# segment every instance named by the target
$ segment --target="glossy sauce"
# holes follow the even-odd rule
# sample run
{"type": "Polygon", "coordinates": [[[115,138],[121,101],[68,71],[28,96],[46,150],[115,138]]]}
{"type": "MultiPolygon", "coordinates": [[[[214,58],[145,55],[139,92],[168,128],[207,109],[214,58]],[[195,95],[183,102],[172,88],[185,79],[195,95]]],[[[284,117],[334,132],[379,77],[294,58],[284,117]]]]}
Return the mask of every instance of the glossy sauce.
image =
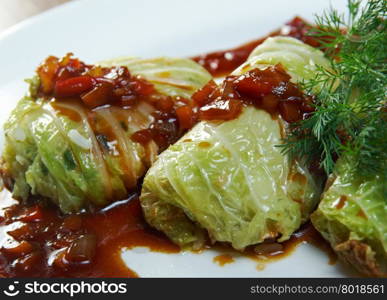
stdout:
{"type": "Polygon", "coordinates": [[[121,249],[139,246],[147,247],[151,250],[166,253],[177,253],[180,249],[160,233],[150,228],[143,219],[140,205],[136,193],[132,194],[128,199],[116,202],[110,206],[93,213],[84,213],[72,215],[63,215],[55,206],[47,206],[42,203],[23,205],[12,199],[9,192],[5,190],[1,193],[0,226],[0,277],[137,277],[135,271],[127,268],[121,257],[121,249]],[[71,257],[69,249],[78,241],[80,236],[89,236],[94,242],[85,252],[88,256],[71,257]]]}
{"type": "MultiPolygon", "coordinates": [[[[138,198],[138,193],[134,192],[126,200],[118,201],[103,209],[71,215],[64,215],[55,207],[37,199],[33,199],[28,203],[21,204],[11,198],[9,192],[3,190],[0,200],[0,277],[137,277],[136,271],[127,267],[121,258],[121,249],[137,247],[147,247],[153,251],[168,253],[176,253],[180,251],[178,247],[170,242],[165,236],[149,227],[144,220],[138,198]]],[[[134,78],[124,69],[109,70],[87,65],[68,56],[60,60],[50,56],[38,70],[41,78],[40,95],[62,99],[75,99],[90,109],[103,105],[117,105],[124,108],[144,99],[155,108],[154,116],[155,120],[147,129],[138,132],[132,136],[133,140],[144,145],[154,140],[162,150],[180,136],[184,130],[191,128],[198,120],[207,118],[200,115],[199,109],[211,103],[206,100],[211,93],[216,99],[220,94],[215,83],[211,82],[193,97],[194,105],[189,105],[186,99],[174,99],[156,96],[151,85],[140,78],[134,78]],[[111,95],[113,87],[117,88],[118,83],[102,79],[105,74],[115,71],[125,77],[131,84],[123,86],[117,92],[114,103],[106,102],[111,95]],[[172,101],[179,102],[178,108],[172,101]]],[[[237,252],[228,245],[218,243],[207,247],[219,250],[220,254],[213,261],[221,266],[233,262],[235,257],[243,255],[262,263],[279,259],[287,256],[301,243],[308,242],[327,252],[332,264],[335,260],[333,252],[330,247],[309,223],[293,234],[291,239],[281,244],[269,241],[257,246],[248,247],[244,252],[237,252]]],[[[215,76],[223,75],[230,72],[246,60],[251,51],[266,38],[262,38],[234,49],[202,55],[194,58],[215,76]]],[[[314,41],[304,34],[311,28],[302,19],[296,18],[268,36],[286,35],[295,37],[315,46],[314,41]]],[[[240,111],[241,99],[235,99],[226,105],[232,109],[220,119],[234,118],[240,111]]],[[[55,100],[53,104],[55,110],[79,122],[79,116],[71,110],[55,105],[55,100]]],[[[266,109],[270,112],[272,102],[268,101],[266,109]]],[[[265,105],[260,99],[256,106],[265,105]]],[[[205,143],[200,147],[209,147],[205,143]]]]}
{"type": "MultiPolygon", "coordinates": [[[[57,113],[64,115],[74,121],[80,121],[81,119],[76,107],[83,109],[88,116],[91,125],[96,124],[93,120],[98,119],[98,124],[102,121],[96,117],[98,109],[114,107],[128,114],[133,114],[141,103],[147,106],[147,112],[154,121],[140,129],[132,135],[132,140],[145,146],[152,140],[157,144],[159,153],[180,137],[186,128],[179,126],[178,117],[175,111],[181,106],[185,106],[188,100],[180,97],[172,97],[158,93],[152,83],[139,76],[132,75],[126,67],[122,66],[108,68],[86,64],[68,53],[65,57],[61,58],[50,56],[38,67],[37,72],[40,82],[35,96],[50,101],[52,106],[57,113]],[[67,107],[60,105],[64,103],[67,107]]],[[[116,141],[115,131],[105,125],[104,130],[100,133],[110,141],[116,141]]],[[[129,128],[128,120],[123,119],[121,124],[129,128]]],[[[94,130],[96,126],[92,126],[94,130]]]]}
{"type": "Polygon", "coordinates": [[[279,64],[262,70],[256,68],[238,76],[227,76],[222,85],[218,87],[212,82],[209,83],[193,95],[193,103],[197,103],[197,119],[209,121],[225,121],[234,119],[238,117],[242,111],[242,106],[251,105],[266,111],[275,119],[279,116],[288,123],[293,123],[308,117],[313,110],[313,98],[303,94],[296,84],[290,82],[290,77],[285,71],[282,66],[279,64]]]}
{"type": "Polygon", "coordinates": [[[223,255],[219,255],[213,258],[213,262],[218,264],[219,266],[223,266],[227,264],[233,263],[235,261],[232,255],[228,254],[221,254],[223,255]]]}
{"type": "Polygon", "coordinates": [[[227,244],[218,243],[210,247],[222,253],[214,258],[214,262],[218,263],[221,266],[234,261],[239,257],[247,257],[257,262],[257,269],[263,269],[264,264],[274,262],[287,257],[293,253],[300,244],[307,243],[312,245],[322,251],[327,255],[329,264],[331,265],[335,264],[337,260],[337,256],[329,244],[313,226],[310,222],[308,222],[300,227],[300,229],[293,233],[289,240],[279,243],[272,241],[266,241],[258,245],[248,247],[242,252],[237,251],[227,244]]]}
{"type": "Polygon", "coordinates": [[[306,243],[310,244],[314,246],[325,253],[328,257],[328,263],[332,265],[336,263],[337,257],[335,253],[329,244],[313,226],[310,222],[302,225],[300,229],[294,233],[288,241],[281,243],[283,249],[277,252],[273,252],[265,256],[271,261],[280,259],[290,255],[301,243],[306,243]]]}
{"type": "MultiPolygon", "coordinates": [[[[5,190],[1,193],[0,228],[0,277],[137,277],[135,270],[128,268],[121,258],[121,249],[130,249],[136,247],[146,247],[153,251],[168,253],[177,253],[181,250],[162,234],[149,227],[143,218],[137,194],[133,194],[128,199],[114,203],[110,206],[93,213],[82,213],[74,215],[63,215],[55,206],[47,206],[42,203],[25,205],[20,204],[11,198],[9,192],[5,190]],[[69,250],[76,241],[78,236],[92,236],[95,240],[95,244],[88,257],[82,256],[74,261],[69,258],[69,250]]],[[[220,254],[214,258],[214,262],[221,266],[234,262],[237,257],[245,256],[261,264],[278,260],[289,255],[302,243],[310,243],[328,254],[330,265],[336,261],[336,257],[329,245],[309,223],[300,228],[288,241],[281,243],[267,241],[260,245],[248,247],[244,252],[238,252],[226,244],[218,243],[205,247],[218,250],[220,254]]]]}
{"type": "Polygon", "coordinates": [[[347,201],[347,196],[343,195],[339,198],[339,200],[336,204],[336,208],[339,209],[343,208],[346,205],[347,201]]]}
{"type": "Polygon", "coordinates": [[[264,42],[267,37],[280,36],[288,36],[296,38],[314,47],[320,46],[315,40],[307,34],[311,28],[313,27],[299,17],[296,17],[277,30],[271,33],[267,36],[250,42],[235,48],[208,53],[193,57],[193,59],[209,71],[213,76],[218,77],[223,76],[230,73],[240,65],[245,62],[252,51],[259,45],[264,42]]]}

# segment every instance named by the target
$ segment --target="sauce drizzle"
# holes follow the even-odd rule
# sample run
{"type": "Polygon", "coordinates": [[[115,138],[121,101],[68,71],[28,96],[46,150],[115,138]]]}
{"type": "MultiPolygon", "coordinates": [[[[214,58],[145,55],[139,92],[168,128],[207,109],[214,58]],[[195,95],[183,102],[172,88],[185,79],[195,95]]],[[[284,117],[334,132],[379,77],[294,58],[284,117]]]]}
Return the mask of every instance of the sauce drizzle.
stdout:
{"type": "Polygon", "coordinates": [[[210,72],[214,77],[220,77],[228,74],[244,62],[245,62],[252,51],[259,45],[264,42],[267,37],[282,36],[288,36],[296,38],[314,47],[319,46],[315,39],[308,34],[313,27],[301,18],[299,17],[295,17],[279,29],[262,38],[252,41],[232,49],[223,50],[200,55],[193,57],[192,59],[200,64],[210,72]]]}
{"type": "Polygon", "coordinates": [[[227,264],[233,263],[234,261],[234,257],[228,254],[221,254],[223,255],[219,255],[213,258],[213,262],[217,263],[219,266],[223,266],[227,264]]]}
{"type": "Polygon", "coordinates": [[[12,199],[10,193],[4,189],[1,193],[0,226],[0,277],[138,277],[135,272],[127,267],[121,258],[121,252],[123,248],[132,248],[138,246],[148,247],[150,250],[167,253],[178,253],[180,249],[160,233],[150,228],[143,218],[137,193],[133,193],[128,199],[116,202],[101,210],[90,213],[83,213],[72,215],[63,215],[56,207],[43,204],[22,204],[12,199]],[[84,245],[78,249],[78,259],[71,257],[69,249],[75,245],[79,238],[85,236],[92,237],[96,243],[89,247],[84,245]],[[90,254],[86,259],[82,259],[82,253],[90,254]]]}
{"type": "MultiPolygon", "coordinates": [[[[143,217],[137,193],[133,193],[128,199],[116,202],[105,208],[91,213],[82,213],[74,215],[63,215],[55,206],[47,206],[42,203],[34,204],[22,204],[12,199],[10,194],[6,189],[1,192],[0,223],[0,277],[138,277],[135,271],[128,268],[121,257],[121,249],[130,249],[136,247],[146,247],[153,251],[165,253],[177,253],[181,250],[161,233],[154,230],[146,223],[143,217]],[[93,254],[82,260],[82,248],[78,252],[78,259],[69,257],[69,250],[78,241],[81,236],[93,237],[96,242],[91,250],[93,254]]],[[[218,243],[205,247],[209,249],[216,249],[220,254],[214,258],[214,262],[222,266],[233,262],[237,257],[244,256],[260,263],[272,262],[290,255],[301,243],[310,243],[328,254],[330,265],[336,261],[336,257],[329,245],[313,227],[310,223],[302,226],[288,241],[281,243],[270,243],[269,241],[257,246],[250,246],[243,252],[238,252],[226,244],[218,243]]]]}

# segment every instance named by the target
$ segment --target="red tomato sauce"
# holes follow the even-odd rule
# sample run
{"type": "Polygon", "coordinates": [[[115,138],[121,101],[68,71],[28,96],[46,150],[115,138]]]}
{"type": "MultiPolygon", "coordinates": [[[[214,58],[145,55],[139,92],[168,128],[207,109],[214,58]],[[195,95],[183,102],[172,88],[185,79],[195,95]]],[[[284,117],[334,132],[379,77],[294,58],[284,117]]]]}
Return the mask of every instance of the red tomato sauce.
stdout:
{"type": "Polygon", "coordinates": [[[210,72],[213,76],[217,77],[229,74],[233,70],[246,61],[251,52],[259,45],[264,42],[267,37],[280,36],[288,36],[296,38],[314,47],[320,46],[315,39],[308,34],[313,27],[301,18],[299,17],[295,17],[279,29],[271,33],[265,37],[247,43],[232,49],[223,50],[199,55],[191,58],[200,64],[210,72]]]}
{"type": "MultiPolygon", "coordinates": [[[[185,127],[180,127],[177,118],[177,108],[185,104],[189,100],[178,97],[172,97],[158,93],[152,83],[139,76],[132,75],[127,68],[123,66],[110,68],[92,65],[88,65],[76,58],[70,53],[60,59],[53,56],[48,57],[38,68],[37,72],[40,82],[36,96],[51,101],[53,106],[59,113],[67,116],[72,120],[78,120],[79,116],[72,110],[66,109],[55,103],[78,103],[88,110],[91,120],[95,109],[108,106],[117,106],[124,110],[135,109],[140,102],[145,102],[153,107],[151,113],[155,121],[149,127],[133,134],[132,139],[142,144],[146,144],[152,140],[158,145],[159,151],[161,151],[174,142],[184,133],[185,127]]],[[[109,138],[115,140],[114,135],[109,138]]]]}
{"type": "Polygon", "coordinates": [[[143,246],[155,251],[170,253],[176,253],[180,249],[160,233],[150,228],[143,219],[142,213],[137,194],[133,193],[128,199],[116,202],[108,207],[93,212],[65,215],[60,212],[56,207],[31,200],[29,204],[22,204],[12,199],[10,193],[5,190],[1,193],[0,224],[0,277],[137,277],[136,271],[127,267],[121,258],[121,249],[143,246]]]}
{"type": "MultiPolygon", "coordinates": [[[[128,199],[116,202],[108,207],[92,212],[83,212],[78,214],[64,215],[56,207],[32,200],[27,204],[22,204],[11,198],[9,191],[5,190],[1,194],[0,207],[0,277],[131,277],[139,277],[135,270],[130,269],[121,258],[122,250],[137,247],[146,247],[153,251],[167,253],[177,253],[181,250],[162,234],[149,227],[143,217],[137,193],[133,193],[128,199]]],[[[221,257],[228,255],[227,264],[235,261],[234,257],[242,255],[258,262],[274,261],[287,256],[292,253],[299,244],[305,242],[313,244],[328,254],[330,263],[335,263],[336,257],[330,247],[315,229],[310,224],[306,224],[287,241],[283,243],[276,243],[271,240],[259,245],[249,247],[242,253],[232,249],[229,245],[218,243],[206,247],[218,249],[221,257]]],[[[217,258],[216,263],[223,265],[217,258]]]]}
{"type": "Polygon", "coordinates": [[[257,69],[253,69],[239,76],[227,76],[222,85],[218,88],[212,81],[192,96],[194,101],[198,106],[197,111],[198,115],[197,119],[210,121],[215,120],[229,120],[237,118],[242,111],[242,107],[246,105],[252,105],[269,113],[275,118],[279,115],[284,120],[289,123],[296,122],[308,117],[313,110],[313,98],[303,94],[296,84],[290,82],[290,77],[280,65],[276,65],[263,70],[257,69]]]}

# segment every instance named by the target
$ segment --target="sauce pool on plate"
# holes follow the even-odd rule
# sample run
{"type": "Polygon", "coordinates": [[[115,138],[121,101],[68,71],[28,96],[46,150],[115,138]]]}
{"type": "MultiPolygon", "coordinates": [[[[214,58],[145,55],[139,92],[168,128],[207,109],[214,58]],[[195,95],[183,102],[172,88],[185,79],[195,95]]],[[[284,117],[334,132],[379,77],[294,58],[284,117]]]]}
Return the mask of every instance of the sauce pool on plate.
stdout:
{"type": "Polygon", "coordinates": [[[135,272],[127,267],[121,258],[121,249],[142,246],[150,248],[150,250],[168,253],[177,253],[180,249],[161,234],[151,229],[145,222],[143,218],[137,194],[133,193],[128,199],[116,202],[110,206],[92,213],[83,213],[71,215],[63,215],[56,207],[40,204],[23,205],[12,199],[10,194],[6,189],[1,192],[0,227],[0,276],[7,277],[138,277],[135,272]]]}
{"type": "Polygon", "coordinates": [[[264,42],[267,37],[280,36],[288,36],[296,38],[314,47],[319,46],[315,39],[307,34],[313,27],[301,18],[299,17],[295,17],[279,29],[262,38],[252,41],[238,47],[204,54],[193,57],[192,59],[200,64],[210,72],[214,77],[220,77],[228,74],[231,72],[244,62],[245,62],[252,51],[259,45],[264,42]]]}
{"type": "MultiPolygon", "coordinates": [[[[130,249],[136,247],[146,247],[153,251],[167,253],[180,253],[179,247],[170,242],[165,236],[149,227],[143,217],[137,193],[133,193],[128,199],[116,202],[108,207],[92,213],[82,213],[74,215],[63,215],[56,207],[33,203],[26,205],[12,199],[10,194],[6,189],[1,192],[0,223],[0,277],[138,277],[135,271],[130,269],[121,258],[121,249],[130,249]]],[[[244,252],[237,252],[227,245],[217,244],[207,247],[217,249],[220,253],[213,261],[221,266],[234,262],[236,257],[244,256],[258,262],[271,262],[287,256],[292,253],[300,243],[307,242],[316,246],[328,254],[330,263],[335,263],[335,255],[329,246],[311,225],[307,224],[294,234],[291,239],[283,243],[267,242],[261,245],[248,247],[244,252]]]]}

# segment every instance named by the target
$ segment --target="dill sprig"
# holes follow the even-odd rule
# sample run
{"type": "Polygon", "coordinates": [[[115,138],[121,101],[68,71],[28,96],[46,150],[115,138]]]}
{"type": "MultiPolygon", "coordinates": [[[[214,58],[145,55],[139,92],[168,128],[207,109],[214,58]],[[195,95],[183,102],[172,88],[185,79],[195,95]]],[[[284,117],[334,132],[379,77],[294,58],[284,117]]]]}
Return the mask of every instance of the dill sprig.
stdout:
{"type": "Polygon", "coordinates": [[[322,166],[328,175],[333,171],[336,159],[341,156],[349,160],[362,175],[367,176],[386,169],[387,154],[386,103],[387,79],[386,69],[387,55],[387,47],[386,12],[387,0],[369,0],[362,6],[359,0],[348,0],[348,17],[332,9],[316,17],[316,27],[311,34],[318,40],[331,62],[331,69],[318,68],[314,79],[301,84],[306,93],[315,94],[315,110],[310,117],[294,125],[292,132],[286,139],[282,149],[285,154],[301,159],[312,160],[319,159],[322,166]]]}

